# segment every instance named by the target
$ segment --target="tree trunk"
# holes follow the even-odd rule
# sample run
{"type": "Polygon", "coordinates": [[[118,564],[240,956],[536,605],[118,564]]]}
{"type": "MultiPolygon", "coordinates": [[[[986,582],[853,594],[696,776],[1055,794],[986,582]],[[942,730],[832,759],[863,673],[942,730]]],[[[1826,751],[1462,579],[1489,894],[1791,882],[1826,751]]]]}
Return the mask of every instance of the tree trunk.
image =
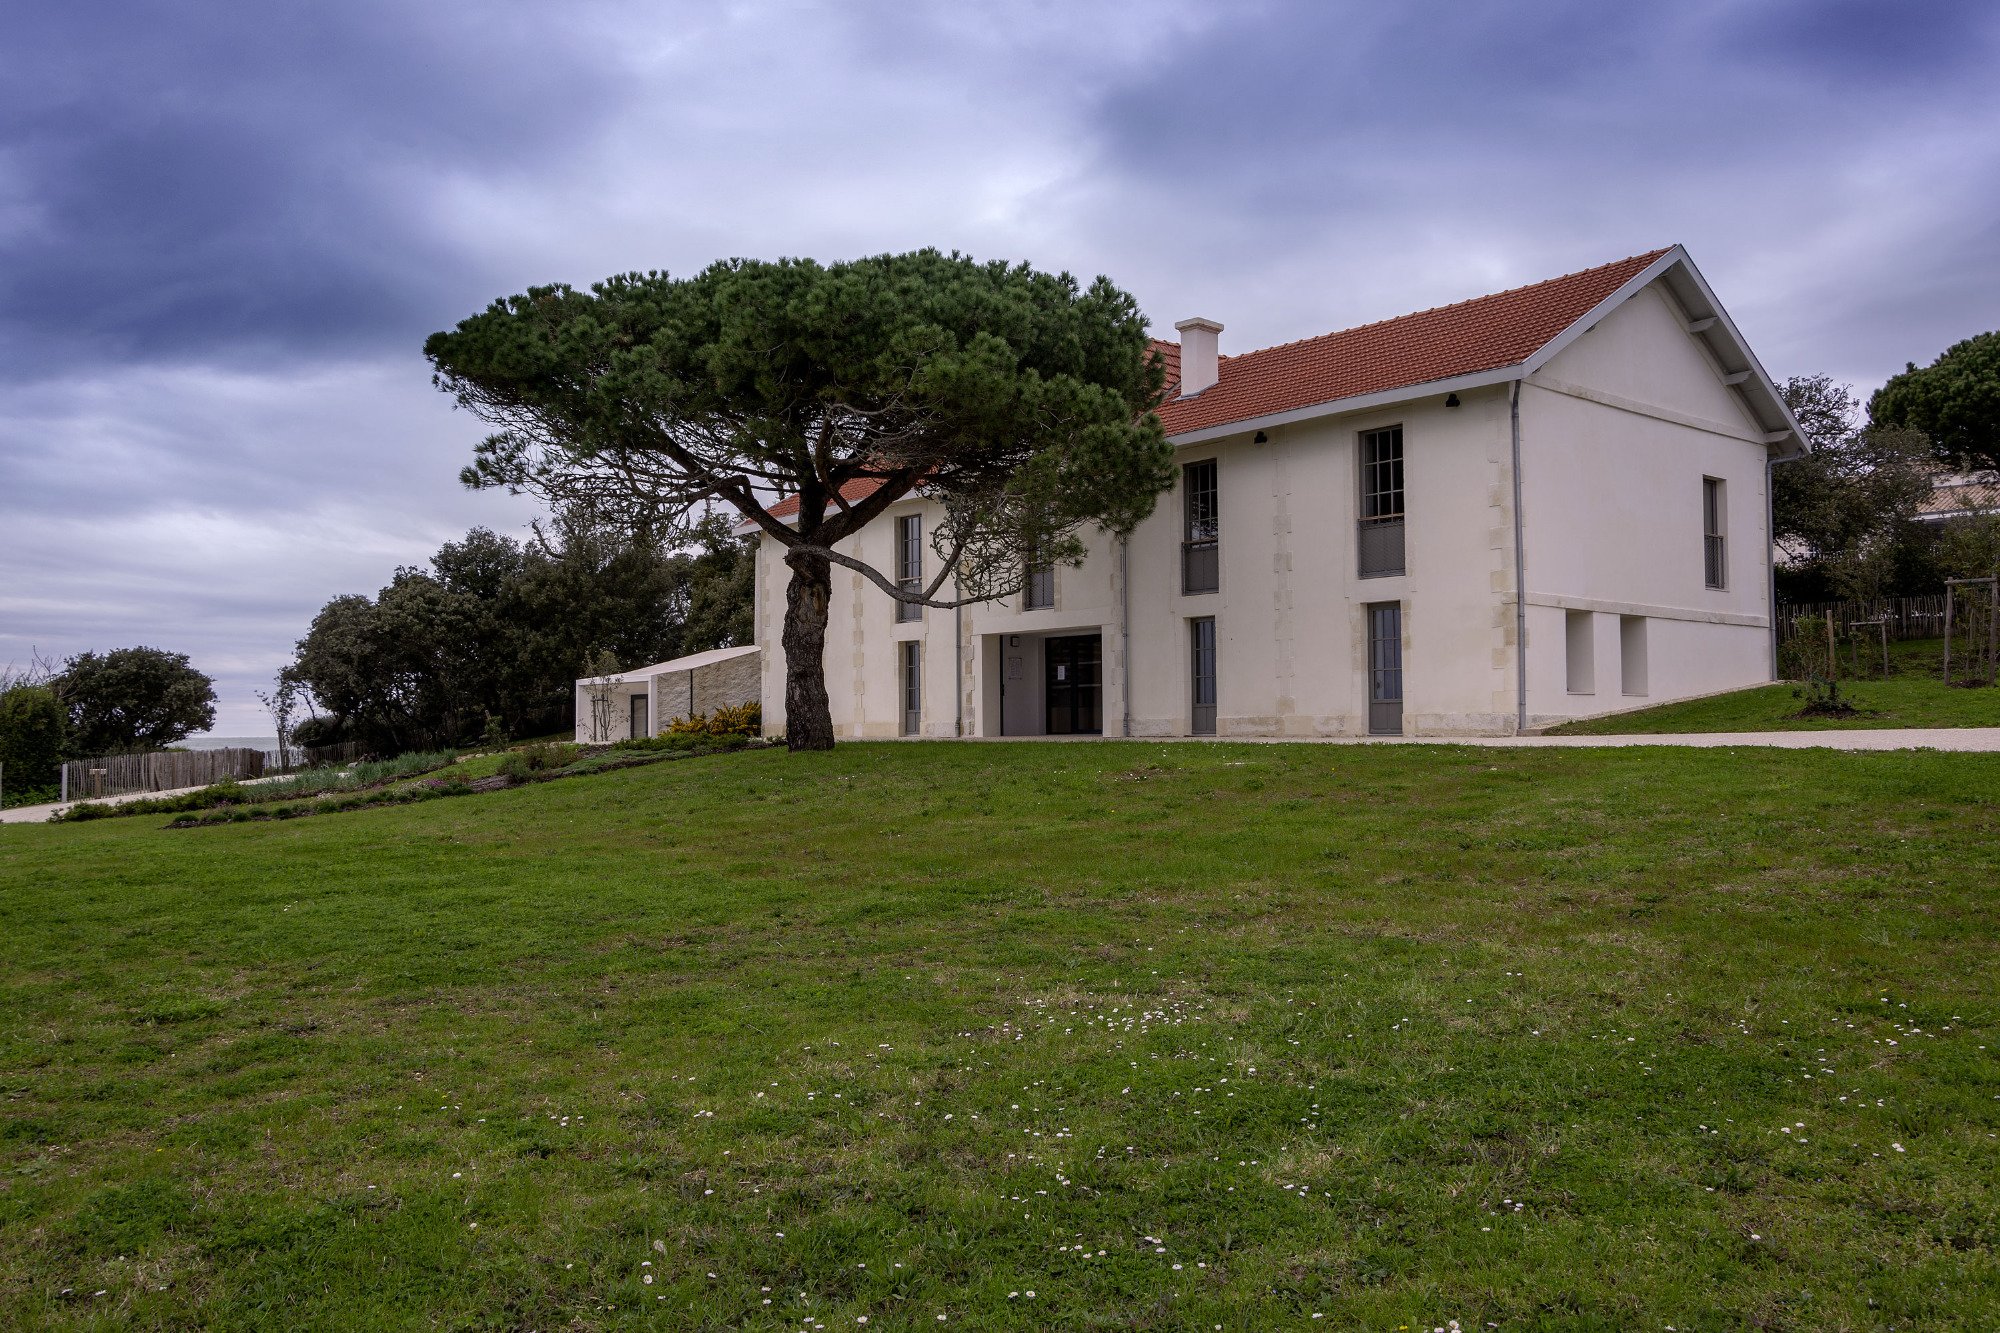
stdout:
{"type": "Polygon", "coordinates": [[[831,588],[830,563],[822,556],[794,553],[785,557],[792,574],[787,591],[787,607],[782,639],[786,660],[786,731],[789,751],[832,750],[835,742],[824,672],[824,648],[831,588]]]}

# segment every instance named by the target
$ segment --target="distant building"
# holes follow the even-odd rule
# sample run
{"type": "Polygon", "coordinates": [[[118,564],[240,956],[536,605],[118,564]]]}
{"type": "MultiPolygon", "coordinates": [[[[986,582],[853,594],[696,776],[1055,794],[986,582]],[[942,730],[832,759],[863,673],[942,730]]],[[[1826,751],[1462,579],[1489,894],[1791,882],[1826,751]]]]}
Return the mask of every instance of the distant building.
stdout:
{"type": "Polygon", "coordinates": [[[1935,479],[1931,493],[1919,507],[1916,517],[1920,522],[1941,523],[1960,517],[1992,515],[2000,512],[2000,475],[1992,472],[1976,472],[1964,474],[1944,474],[1935,479]]]}
{"type": "MultiPolygon", "coordinates": [[[[1674,247],[1510,291],[1259,351],[1221,355],[1219,322],[1182,320],[1177,343],[1159,343],[1172,382],[1159,412],[1180,464],[1180,483],[1126,542],[1096,532],[1083,567],[1035,570],[1022,596],[957,612],[903,607],[836,567],[825,664],[836,734],[844,737],[1106,735],[1157,736],[1488,735],[1764,682],[1773,676],[1768,464],[1806,448],[1776,389],[1683,249],[1674,247]]],[[[923,577],[939,506],[913,494],[841,548],[898,577],[923,577]]],[[[783,731],[785,566],[780,545],[765,535],[758,558],[756,624],[766,729],[783,731]]]]}

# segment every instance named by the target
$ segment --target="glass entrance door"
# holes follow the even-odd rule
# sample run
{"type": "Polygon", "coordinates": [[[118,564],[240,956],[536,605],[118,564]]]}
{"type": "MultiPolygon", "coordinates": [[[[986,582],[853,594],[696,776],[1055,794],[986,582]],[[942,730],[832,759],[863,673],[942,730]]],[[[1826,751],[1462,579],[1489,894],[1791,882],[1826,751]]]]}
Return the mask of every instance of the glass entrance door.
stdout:
{"type": "Polygon", "coordinates": [[[1101,734],[1101,638],[1100,634],[1049,637],[1044,644],[1045,667],[1046,735],[1101,734]]]}
{"type": "Polygon", "coordinates": [[[1403,731],[1402,653],[1399,603],[1375,603],[1367,607],[1369,642],[1369,729],[1371,734],[1398,735],[1403,731]]]}
{"type": "Polygon", "coordinates": [[[630,697],[630,737],[637,739],[650,737],[649,712],[649,700],[647,695],[635,694],[630,697]]]}

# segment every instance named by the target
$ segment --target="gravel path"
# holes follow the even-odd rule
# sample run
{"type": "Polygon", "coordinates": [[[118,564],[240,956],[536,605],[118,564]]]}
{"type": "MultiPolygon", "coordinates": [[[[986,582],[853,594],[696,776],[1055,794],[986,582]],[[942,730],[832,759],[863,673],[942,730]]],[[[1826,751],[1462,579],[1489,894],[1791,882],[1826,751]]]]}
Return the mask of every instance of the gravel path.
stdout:
{"type": "MultiPolygon", "coordinates": [[[[0,811],[0,823],[21,823],[46,821],[50,816],[81,802],[69,802],[16,807],[0,811]]],[[[98,804],[122,804],[128,801],[169,797],[201,789],[199,786],[181,789],[136,792],[110,797],[98,798],[98,804]]]]}

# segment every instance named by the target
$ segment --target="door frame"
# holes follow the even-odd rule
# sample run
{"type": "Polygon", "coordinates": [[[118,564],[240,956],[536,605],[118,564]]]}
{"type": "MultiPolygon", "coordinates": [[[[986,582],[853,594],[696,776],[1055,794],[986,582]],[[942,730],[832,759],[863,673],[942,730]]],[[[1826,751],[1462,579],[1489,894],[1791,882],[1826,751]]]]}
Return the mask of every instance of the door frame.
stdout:
{"type": "Polygon", "coordinates": [[[1054,633],[1043,636],[1042,645],[1044,697],[1043,704],[1043,735],[1103,735],[1103,634],[1101,629],[1069,633],[1054,633]],[[1059,666],[1072,669],[1077,663],[1072,652],[1057,653],[1056,644],[1065,645],[1087,640],[1095,644],[1095,678],[1087,687],[1095,691],[1093,712],[1097,726],[1090,729],[1077,729],[1076,680],[1063,682],[1069,687],[1063,692],[1067,702],[1071,729],[1057,732],[1051,724],[1056,705],[1056,672],[1059,666]]]}

